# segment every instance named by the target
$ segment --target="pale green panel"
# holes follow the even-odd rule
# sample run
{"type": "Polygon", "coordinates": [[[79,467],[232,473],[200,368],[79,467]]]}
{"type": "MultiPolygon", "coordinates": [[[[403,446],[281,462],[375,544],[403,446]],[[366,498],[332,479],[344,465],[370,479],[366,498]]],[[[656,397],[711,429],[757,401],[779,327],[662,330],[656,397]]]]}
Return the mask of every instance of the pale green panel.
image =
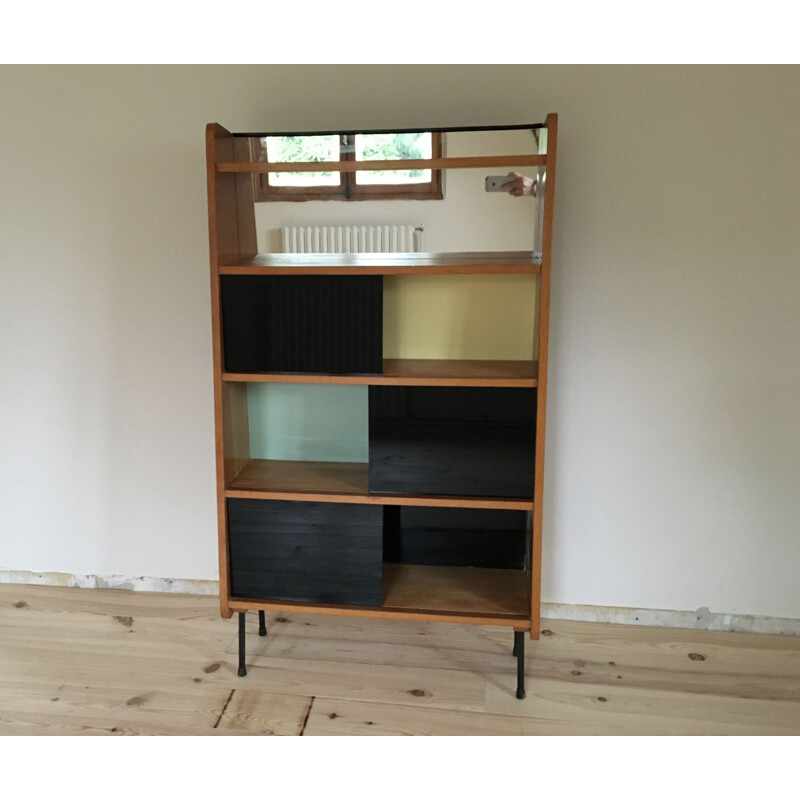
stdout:
{"type": "Polygon", "coordinates": [[[247,386],[251,459],[347,462],[368,462],[368,386],[252,383],[247,386]]]}

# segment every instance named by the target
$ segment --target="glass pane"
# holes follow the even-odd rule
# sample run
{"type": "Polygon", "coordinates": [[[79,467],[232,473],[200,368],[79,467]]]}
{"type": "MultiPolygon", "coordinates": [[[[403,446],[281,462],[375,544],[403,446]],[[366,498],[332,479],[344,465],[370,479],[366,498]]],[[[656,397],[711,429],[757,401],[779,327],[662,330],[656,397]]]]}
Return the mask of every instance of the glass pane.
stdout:
{"type": "MultiPolygon", "coordinates": [[[[326,136],[292,136],[265,137],[265,143],[269,162],[306,162],[339,161],[339,138],[336,134],[326,136]]],[[[269,184],[277,187],[300,186],[340,186],[340,173],[326,172],[278,172],[267,174],[269,184]]]]}
{"type": "MultiPolygon", "coordinates": [[[[432,158],[432,134],[428,132],[419,133],[400,133],[358,134],[355,138],[355,146],[356,160],[396,160],[432,158]]],[[[431,181],[431,170],[387,170],[377,171],[360,171],[355,173],[357,184],[405,184],[426,183],[431,181]]]]}

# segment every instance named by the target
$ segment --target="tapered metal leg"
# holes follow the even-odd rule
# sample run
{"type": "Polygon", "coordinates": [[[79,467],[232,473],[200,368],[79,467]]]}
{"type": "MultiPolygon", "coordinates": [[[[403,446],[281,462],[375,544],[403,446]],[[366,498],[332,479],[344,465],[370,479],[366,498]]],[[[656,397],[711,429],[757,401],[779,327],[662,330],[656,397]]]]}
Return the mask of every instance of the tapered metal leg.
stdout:
{"type": "Polygon", "coordinates": [[[517,686],[516,697],[519,699],[525,699],[524,678],[524,668],[525,664],[524,649],[524,632],[516,630],[514,636],[515,640],[514,653],[517,659],[517,686]]]}
{"type": "Polygon", "coordinates": [[[238,633],[239,647],[239,661],[238,676],[243,677],[247,674],[245,663],[245,612],[239,612],[239,629],[238,633]]]}
{"type": "Polygon", "coordinates": [[[259,609],[259,636],[266,636],[267,632],[265,620],[265,611],[259,609]]]}

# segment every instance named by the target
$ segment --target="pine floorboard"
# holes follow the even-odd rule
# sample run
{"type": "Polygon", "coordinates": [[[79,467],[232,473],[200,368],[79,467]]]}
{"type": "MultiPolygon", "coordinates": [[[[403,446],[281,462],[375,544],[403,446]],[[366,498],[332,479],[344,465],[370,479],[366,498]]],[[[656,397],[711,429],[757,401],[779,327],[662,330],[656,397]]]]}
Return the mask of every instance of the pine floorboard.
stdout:
{"type": "Polygon", "coordinates": [[[499,627],[345,618],[289,613],[267,614],[268,636],[258,637],[256,613],[247,614],[247,677],[237,677],[237,621],[220,619],[216,597],[7,584],[0,586],[0,735],[385,735],[473,736],[582,735],[796,735],[800,733],[800,638],[548,620],[539,641],[526,640],[526,699],[518,701],[511,632],[499,627]]]}

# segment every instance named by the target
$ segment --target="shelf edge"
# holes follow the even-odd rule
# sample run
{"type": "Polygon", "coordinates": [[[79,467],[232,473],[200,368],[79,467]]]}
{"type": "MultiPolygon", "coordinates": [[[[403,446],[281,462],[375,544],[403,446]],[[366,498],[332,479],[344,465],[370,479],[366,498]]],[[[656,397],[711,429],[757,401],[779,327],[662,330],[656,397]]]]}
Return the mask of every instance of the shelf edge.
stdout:
{"type": "Polygon", "coordinates": [[[531,620],[527,615],[505,614],[476,614],[472,612],[461,612],[449,610],[410,609],[389,607],[377,607],[338,605],[328,605],[295,601],[273,601],[231,597],[228,602],[230,609],[235,612],[255,610],[309,613],[324,615],[373,618],[392,618],[413,621],[450,622],[465,624],[506,626],[525,631],[530,630],[531,620]]]}
{"type": "Polygon", "coordinates": [[[225,497],[233,499],[250,499],[281,500],[322,503],[322,502],[367,505],[461,508],[533,511],[533,499],[517,498],[504,499],[498,498],[435,497],[429,496],[331,493],[319,492],[304,492],[261,489],[238,489],[232,487],[225,490],[225,497]]]}

